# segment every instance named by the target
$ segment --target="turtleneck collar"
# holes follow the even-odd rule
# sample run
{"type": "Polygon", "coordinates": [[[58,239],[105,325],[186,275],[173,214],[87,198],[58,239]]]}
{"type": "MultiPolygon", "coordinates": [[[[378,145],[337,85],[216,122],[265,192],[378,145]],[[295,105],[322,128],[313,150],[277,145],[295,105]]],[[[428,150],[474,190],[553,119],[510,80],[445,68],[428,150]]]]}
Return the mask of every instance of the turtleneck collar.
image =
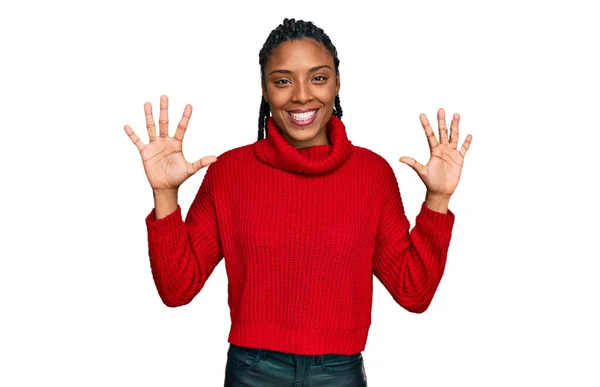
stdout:
{"type": "Polygon", "coordinates": [[[267,122],[268,137],[254,143],[254,150],[257,157],[264,162],[276,168],[307,174],[319,174],[333,170],[345,162],[352,152],[353,147],[347,136],[344,125],[340,119],[333,115],[327,124],[326,129],[327,136],[331,145],[318,145],[297,149],[283,136],[271,116],[267,122]]]}

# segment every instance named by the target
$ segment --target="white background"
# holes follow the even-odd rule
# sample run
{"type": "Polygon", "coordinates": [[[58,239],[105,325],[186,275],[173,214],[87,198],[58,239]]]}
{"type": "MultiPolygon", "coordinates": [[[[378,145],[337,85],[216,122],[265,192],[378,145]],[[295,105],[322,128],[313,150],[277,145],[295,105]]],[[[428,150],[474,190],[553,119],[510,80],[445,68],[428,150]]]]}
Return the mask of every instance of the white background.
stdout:
{"type": "MultiPolygon", "coordinates": [[[[151,101],[157,113],[160,94],[170,96],[171,122],[176,124],[187,102],[195,107],[183,149],[189,161],[256,141],[260,92],[258,53],[269,33],[287,16],[313,21],[329,35],[339,51],[342,107],[350,141],[385,156],[396,172],[409,220],[413,223],[426,191],[416,173],[397,160],[405,154],[425,163],[430,153],[417,115],[425,112],[433,122],[439,106],[462,115],[460,145],[469,132],[474,136],[460,182],[449,206],[456,216],[446,273],[429,310],[419,316],[401,309],[376,279],[372,325],[364,355],[369,386],[600,386],[598,250],[598,165],[600,64],[598,49],[600,26],[592,1],[425,2],[370,2],[357,3],[316,1],[201,2],[43,1],[3,2],[0,8],[1,235],[0,288],[0,386],[222,386],[228,335],[227,279],[222,261],[191,305],[172,309],[161,304],[150,273],[144,218],[154,206],[138,152],[122,129],[127,123],[146,141],[143,102],[151,101]]],[[[180,199],[185,214],[204,176],[205,169],[182,185],[180,199]]]]}

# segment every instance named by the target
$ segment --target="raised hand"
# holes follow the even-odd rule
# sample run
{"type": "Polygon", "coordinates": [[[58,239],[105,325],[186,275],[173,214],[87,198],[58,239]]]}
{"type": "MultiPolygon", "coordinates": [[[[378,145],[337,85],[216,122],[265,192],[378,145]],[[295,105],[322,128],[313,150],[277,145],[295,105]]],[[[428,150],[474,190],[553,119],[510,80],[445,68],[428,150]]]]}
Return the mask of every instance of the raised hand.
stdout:
{"type": "Polygon", "coordinates": [[[148,101],[143,105],[146,117],[146,125],[149,137],[149,143],[145,145],[128,125],[124,125],[124,130],[140,152],[147,177],[153,190],[157,191],[166,190],[176,190],[187,179],[199,170],[213,163],[217,158],[213,156],[206,156],[192,163],[186,161],[182,152],[182,143],[192,112],[192,106],[188,104],[185,108],[181,119],[173,137],[169,137],[168,130],[168,97],[163,95],[160,99],[159,136],[156,135],[156,129],[152,112],[152,106],[148,101]]]}
{"type": "Polygon", "coordinates": [[[459,125],[460,116],[454,113],[449,134],[445,120],[445,113],[443,109],[439,109],[437,113],[440,141],[438,141],[430,124],[427,118],[424,114],[420,114],[420,120],[427,137],[431,154],[430,159],[426,165],[421,164],[411,157],[404,156],[400,158],[400,161],[410,166],[419,176],[426,186],[428,194],[450,197],[455,190],[460,178],[465,155],[470,146],[473,137],[469,134],[463,143],[462,147],[458,151],[459,125]]]}

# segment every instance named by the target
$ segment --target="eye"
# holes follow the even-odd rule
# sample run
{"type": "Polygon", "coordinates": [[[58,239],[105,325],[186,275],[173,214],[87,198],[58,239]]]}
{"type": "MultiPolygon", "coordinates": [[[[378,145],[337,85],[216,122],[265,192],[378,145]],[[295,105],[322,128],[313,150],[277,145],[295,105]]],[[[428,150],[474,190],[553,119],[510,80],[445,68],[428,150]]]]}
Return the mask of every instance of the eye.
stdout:
{"type": "Polygon", "coordinates": [[[316,76],[312,79],[317,82],[323,82],[328,79],[326,78],[328,77],[323,76],[316,76]]]}
{"type": "Polygon", "coordinates": [[[289,84],[289,80],[285,79],[281,79],[276,81],[273,83],[276,85],[282,85],[289,84]]]}

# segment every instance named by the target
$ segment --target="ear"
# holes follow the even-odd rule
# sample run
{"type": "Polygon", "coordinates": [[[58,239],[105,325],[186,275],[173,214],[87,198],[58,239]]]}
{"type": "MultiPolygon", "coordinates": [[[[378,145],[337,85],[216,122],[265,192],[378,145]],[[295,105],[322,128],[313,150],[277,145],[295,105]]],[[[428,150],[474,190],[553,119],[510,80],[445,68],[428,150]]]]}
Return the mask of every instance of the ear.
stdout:
{"type": "Polygon", "coordinates": [[[338,95],[339,94],[340,86],[340,75],[338,70],[336,77],[336,93],[334,94],[338,95]]]}

